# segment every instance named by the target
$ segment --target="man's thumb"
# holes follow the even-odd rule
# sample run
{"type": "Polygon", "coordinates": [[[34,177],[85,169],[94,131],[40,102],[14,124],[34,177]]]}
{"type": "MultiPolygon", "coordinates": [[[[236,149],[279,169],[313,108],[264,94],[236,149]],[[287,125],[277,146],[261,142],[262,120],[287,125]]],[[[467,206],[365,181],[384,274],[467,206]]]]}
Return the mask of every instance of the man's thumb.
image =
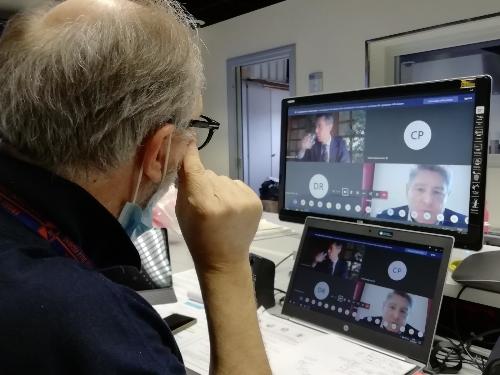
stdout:
{"type": "Polygon", "coordinates": [[[184,157],[179,175],[181,181],[186,179],[190,175],[195,175],[204,173],[205,169],[200,159],[198,150],[195,142],[191,142],[188,146],[188,148],[184,157]]]}

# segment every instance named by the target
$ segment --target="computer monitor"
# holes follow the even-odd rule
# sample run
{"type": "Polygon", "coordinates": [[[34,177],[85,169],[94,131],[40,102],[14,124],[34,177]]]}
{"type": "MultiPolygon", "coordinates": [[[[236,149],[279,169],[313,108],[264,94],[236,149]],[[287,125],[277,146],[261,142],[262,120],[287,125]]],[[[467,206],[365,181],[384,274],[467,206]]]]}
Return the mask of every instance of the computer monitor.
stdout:
{"type": "Polygon", "coordinates": [[[282,116],[279,214],[281,220],[303,222],[307,216],[327,217],[453,235],[457,248],[481,249],[483,231],[491,77],[478,76],[465,78],[285,99],[282,103],[282,116]]]}

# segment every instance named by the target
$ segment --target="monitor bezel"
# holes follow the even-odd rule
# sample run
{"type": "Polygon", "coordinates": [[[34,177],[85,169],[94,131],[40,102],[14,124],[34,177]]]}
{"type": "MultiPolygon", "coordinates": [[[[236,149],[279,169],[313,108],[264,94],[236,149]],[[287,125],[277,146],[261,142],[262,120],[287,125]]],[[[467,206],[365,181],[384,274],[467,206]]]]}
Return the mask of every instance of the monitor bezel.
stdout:
{"type": "Polygon", "coordinates": [[[417,361],[426,365],[428,361],[437,325],[449,260],[453,246],[454,238],[450,236],[425,233],[376,225],[360,224],[336,220],[311,217],[307,217],[305,224],[287,291],[282,313],[287,316],[305,321],[328,329],[358,340],[386,349],[417,361]],[[293,283],[301,259],[304,243],[310,228],[328,230],[345,235],[360,235],[375,239],[413,244],[420,247],[424,244],[433,247],[443,249],[443,255],[438,273],[431,311],[427,318],[426,327],[426,335],[424,341],[421,345],[405,341],[399,338],[390,336],[384,333],[379,333],[368,328],[354,324],[350,324],[343,320],[311,310],[305,310],[296,305],[290,303],[290,296],[293,289],[293,283]],[[387,233],[391,233],[391,237],[387,239],[387,233]]]}
{"type": "Polygon", "coordinates": [[[282,100],[280,168],[278,210],[280,220],[301,223],[309,216],[380,225],[403,229],[415,230],[438,234],[449,235],[455,237],[455,247],[471,250],[481,250],[483,243],[484,213],[486,189],[486,175],[488,151],[488,137],[483,137],[481,176],[482,176],[479,197],[479,210],[480,214],[470,218],[468,232],[465,234],[437,227],[421,227],[401,222],[394,222],[373,218],[356,218],[334,214],[330,215],[318,213],[289,210],[284,207],[286,178],[286,161],[288,126],[288,111],[290,107],[333,102],[340,101],[373,100],[402,96],[437,94],[469,89],[472,87],[464,87],[464,82],[474,83],[475,106],[484,106],[484,134],[489,134],[489,119],[491,88],[491,77],[487,75],[479,76],[458,78],[436,81],[389,86],[309,96],[289,98],[282,100]]]}

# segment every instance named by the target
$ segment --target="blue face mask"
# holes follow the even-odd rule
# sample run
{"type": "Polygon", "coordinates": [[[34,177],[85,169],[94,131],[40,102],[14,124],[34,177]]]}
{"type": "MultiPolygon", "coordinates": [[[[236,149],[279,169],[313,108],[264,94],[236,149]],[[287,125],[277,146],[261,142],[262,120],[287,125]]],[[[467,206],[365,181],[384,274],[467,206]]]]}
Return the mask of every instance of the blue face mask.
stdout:
{"type": "Polygon", "coordinates": [[[168,147],[165,156],[165,162],[159,189],[150,199],[144,209],[136,203],[139,187],[142,179],[143,171],[143,165],[141,167],[137,184],[132,202],[126,202],[118,218],[118,220],[129,237],[134,240],[147,231],[153,228],[153,209],[160,199],[168,190],[169,186],[163,186],[166,174],[169,156],[171,140],[171,136],[166,143],[168,147]]]}
{"type": "Polygon", "coordinates": [[[135,239],[145,232],[152,228],[152,224],[146,223],[146,225],[143,221],[143,216],[145,213],[141,207],[135,203],[127,202],[123,208],[118,219],[118,220],[129,237],[133,240],[135,239]]]}

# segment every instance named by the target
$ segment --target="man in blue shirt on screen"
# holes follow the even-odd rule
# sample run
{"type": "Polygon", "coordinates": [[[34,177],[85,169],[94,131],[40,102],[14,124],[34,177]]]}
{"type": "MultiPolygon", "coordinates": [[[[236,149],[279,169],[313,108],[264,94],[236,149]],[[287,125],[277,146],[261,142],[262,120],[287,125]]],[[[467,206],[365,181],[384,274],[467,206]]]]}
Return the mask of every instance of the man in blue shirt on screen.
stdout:
{"type": "Polygon", "coordinates": [[[418,165],[411,170],[408,183],[406,189],[408,205],[388,209],[377,215],[377,218],[396,220],[406,220],[424,224],[439,225],[450,227],[467,228],[466,216],[445,207],[446,203],[451,191],[451,176],[449,172],[446,168],[439,165],[418,165]]]}

